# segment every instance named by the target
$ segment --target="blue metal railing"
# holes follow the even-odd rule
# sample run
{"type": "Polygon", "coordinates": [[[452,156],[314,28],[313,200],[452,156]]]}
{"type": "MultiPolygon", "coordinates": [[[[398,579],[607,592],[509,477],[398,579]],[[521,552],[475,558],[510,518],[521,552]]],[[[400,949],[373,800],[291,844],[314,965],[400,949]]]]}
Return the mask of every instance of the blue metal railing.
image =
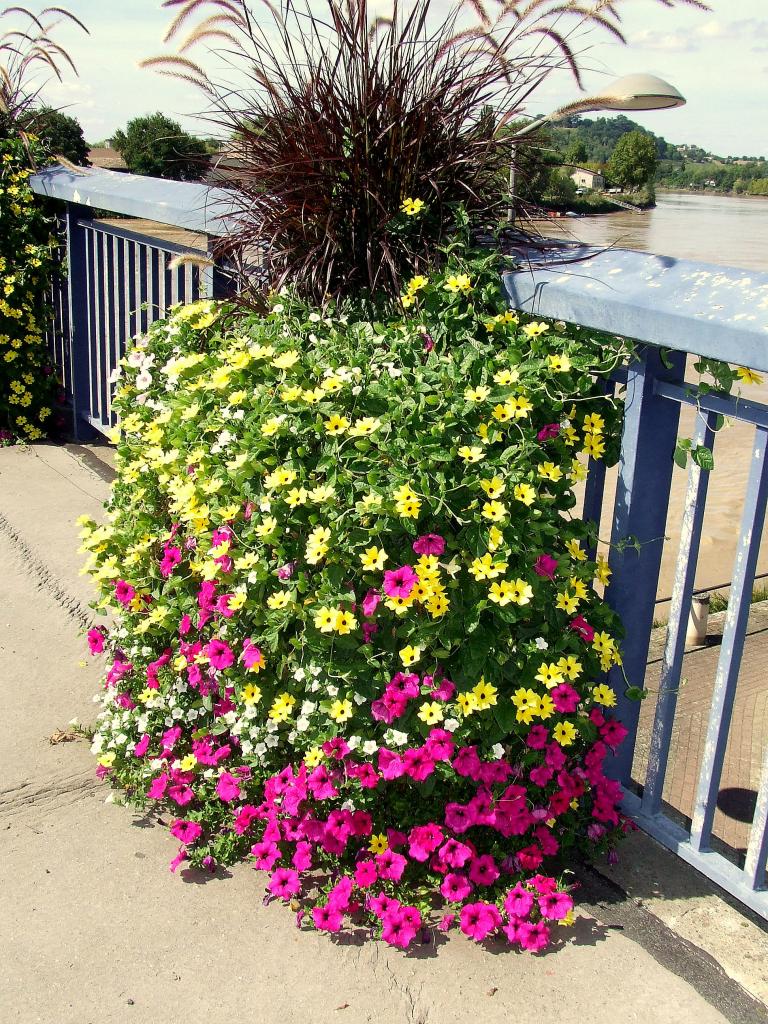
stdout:
{"type": "MultiPolygon", "coordinates": [[[[641,705],[620,696],[617,711],[630,733],[613,765],[613,774],[627,786],[625,809],[644,829],[767,919],[766,858],[768,851],[768,746],[763,748],[763,766],[747,848],[741,863],[713,848],[713,824],[738,680],[768,493],[768,406],[699,389],[684,380],[688,356],[705,356],[768,372],[768,275],[621,250],[568,249],[566,264],[561,246],[553,249],[504,277],[511,304],[530,313],[628,337],[640,342],[637,360],[620,374],[625,390],[625,419],[616,494],[611,509],[610,565],[614,575],[606,595],[628,629],[622,648],[624,674],[633,686],[643,685],[654,621],[681,408],[690,404],[698,410],[695,443],[713,449],[717,416],[724,415],[755,426],[749,484],[746,491],[728,608],[690,823],[686,828],[663,798],[683,668],[686,626],[691,606],[710,473],[694,464],[690,469],[659,690],[646,767],[640,778],[633,778],[633,759],[641,705]]],[[[102,224],[92,214],[97,208],[191,230],[210,238],[226,233],[233,212],[229,194],[216,188],[96,171],[81,175],[55,167],[32,178],[34,191],[66,202],[69,335],[58,349],[65,381],[69,383],[76,420],[105,431],[113,420],[109,378],[130,337],[141,332],[173,303],[218,294],[216,267],[168,269],[168,261],[184,247],[134,232],[129,221],[119,226],[102,224]]],[[[584,517],[599,524],[606,500],[604,464],[592,462],[585,492],[584,517]]],[[[626,687],[623,674],[613,669],[613,688],[621,695],[626,687]]],[[[210,255],[207,243],[196,255],[210,255]]]]}
{"type": "Polygon", "coordinates": [[[153,321],[163,317],[171,304],[224,295],[225,280],[211,258],[211,240],[226,232],[232,213],[231,196],[224,189],[85,168],[77,172],[54,166],[32,177],[32,188],[37,194],[62,201],[67,205],[61,221],[66,243],[67,276],[65,286],[56,281],[51,296],[56,316],[48,342],[72,404],[75,437],[83,436],[89,429],[105,433],[114,425],[112,376],[129,340],[147,329],[153,321]],[[183,245],[133,229],[135,220],[106,224],[95,216],[95,211],[116,213],[191,232],[203,240],[202,245],[183,245]],[[170,267],[172,259],[190,253],[199,262],[170,267]]]}
{"type": "MultiPolygon", "coordinates": [[[[700,389],[684,380],[688,356],[707,356],[765,372],[768,368],[768,275],[621,250],[600,251],[570,247],[566,255],[557,245],[524,268],[504,276],[511,304],[526,311],[638,340],[638,359],[627,368],[624,429],[612,521],[609,562],[614,574],[606,597],[625,623],[627,634],[622,646],[623,669],[612,669],[613,688],[622,695],[627,684],[644,684],[663,551],[681,406],[693,405],[697,410],[694,444],[714,449],[718,417],[723,415],[755,426],[750,473],[744,500],[727,610],[689,828],[663,799],[671,742],[683,672],[686,628],[690,614],[710,473],[693,463],[689,471],[658,695],[645,772],[641,778],[632,778],[640,704],[621,695],[617,711],[630,733],[611,769],[627,788],[624,808],[645,830],[764,917],[768,918],[766,860],[768,853],[768,744],[763,736],[763,766],[744,862],[713,847],[713,827],[742,659],[768,495],[768,406],[700,389]]],[[[603,499],[604,468],[593,462],[585,497],[584,517],[599,523],[603,499]]]]}

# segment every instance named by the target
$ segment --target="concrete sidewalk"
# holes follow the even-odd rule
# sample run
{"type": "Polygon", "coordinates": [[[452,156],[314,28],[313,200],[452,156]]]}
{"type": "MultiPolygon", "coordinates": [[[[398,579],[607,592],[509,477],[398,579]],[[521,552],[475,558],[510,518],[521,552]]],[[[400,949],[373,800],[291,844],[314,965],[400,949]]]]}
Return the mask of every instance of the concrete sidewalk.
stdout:
{"type": "Polygon", "coordinates": [[[691,1024],[768,1021],[764,1006],[745,990],[768,999],[768,945],[764,931],[721,898],[703,879],[644,837],[632,837],[611,883],[607,874],[586,873],[579,919],[567,940],[544,957],[516,954],[499,944],[485,950],[459,937],[403,956],[379,943],[338,943],[295,928],[292,914],[280,905],[262,906],[263,881],[245,866],[212,878],[170,876],[166,867],[177,847],[163,828],[105,800],[108,790],[94,780],[93,763],[84,742],[52,743],[48,740],[72,718],[91,721],[99,667],[83,666],[90,583],[78,574],[76,515],[97,514],[108,487],[96,459],[77,448],[0,449],[0,682],[5,728],[0,757],[0,1020],[22,1024],[184,1024],[212,1019],[247,1024],[322,1024],[333,1021],[427,1024],[459,1024],[473,1018],[488,1024],[518,1018],[550,1024],[629,1022],[691,1024]]]}

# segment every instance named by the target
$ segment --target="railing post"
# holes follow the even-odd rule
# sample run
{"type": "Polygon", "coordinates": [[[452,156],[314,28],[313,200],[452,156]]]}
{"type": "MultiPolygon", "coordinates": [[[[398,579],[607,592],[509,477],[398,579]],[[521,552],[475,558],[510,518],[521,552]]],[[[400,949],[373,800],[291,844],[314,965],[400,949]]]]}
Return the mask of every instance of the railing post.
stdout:
{"type": "Polygon", "coordinates": [[[88,423],[82,415],[91,412],[91,373],[89,343],[88,300],[88,273],[86,247],[86,229],[78,222],[92,219],[92,209],[72,203],[67,203],[65,219],[66,223],[68,287],[70,381],[73,416],[72,432],[75,440],[88,440],[98,434],[88,423]]]}
{"type": "Polygon", "coordinates": [[[627,685],[643,686],[647,656],[653,622],[673,468],[673,456],[678,430],[680,405],[655,395],[656,380],[682,382],[685,370],[685,354],[672,352],[664,361],[657,349],[646,346],[628,370],[624,426],[609,561],[614,576],[606,593],[608,602],[621,618],[627,631],[621,646],[623,666],[611,669],[609,680],[617,695],[616,715],[630,732],[607,768],[608,774],[625,784],[630,780],[640,708],[639,702],[626,698],[627,685]]]}

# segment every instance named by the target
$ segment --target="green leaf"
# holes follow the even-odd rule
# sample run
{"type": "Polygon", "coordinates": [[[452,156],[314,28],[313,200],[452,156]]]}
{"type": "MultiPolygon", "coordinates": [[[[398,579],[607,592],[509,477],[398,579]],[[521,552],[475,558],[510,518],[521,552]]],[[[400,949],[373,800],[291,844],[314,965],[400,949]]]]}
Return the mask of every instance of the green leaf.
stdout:
{"type": "Polygon", "coordinates": [[[714,469],[714,459],[712,451],[705,446],[699,444],[692,452],[692,457],[695,463],[703,470],[710,471],[714,469]]]}
{"type": "Polygon", "coordinates": [[[636,686],[631,686],[626,689],[625,694],[627,699],[635,701],[643,701],[648,695],[649,690],[636,686]]]}

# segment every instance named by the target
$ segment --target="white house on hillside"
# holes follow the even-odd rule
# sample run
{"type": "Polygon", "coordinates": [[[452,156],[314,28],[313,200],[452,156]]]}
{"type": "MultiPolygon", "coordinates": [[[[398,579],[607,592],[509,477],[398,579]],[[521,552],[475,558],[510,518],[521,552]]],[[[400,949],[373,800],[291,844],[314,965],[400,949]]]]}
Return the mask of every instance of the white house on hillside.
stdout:
{"type": "Polygon", "coordinates": [[[605,188],[605,179],[603,175],[590,169],[580,168],[576,167],[569,177],[575,182],[578,187],[595,190],[599,190],[605,188]]]}

